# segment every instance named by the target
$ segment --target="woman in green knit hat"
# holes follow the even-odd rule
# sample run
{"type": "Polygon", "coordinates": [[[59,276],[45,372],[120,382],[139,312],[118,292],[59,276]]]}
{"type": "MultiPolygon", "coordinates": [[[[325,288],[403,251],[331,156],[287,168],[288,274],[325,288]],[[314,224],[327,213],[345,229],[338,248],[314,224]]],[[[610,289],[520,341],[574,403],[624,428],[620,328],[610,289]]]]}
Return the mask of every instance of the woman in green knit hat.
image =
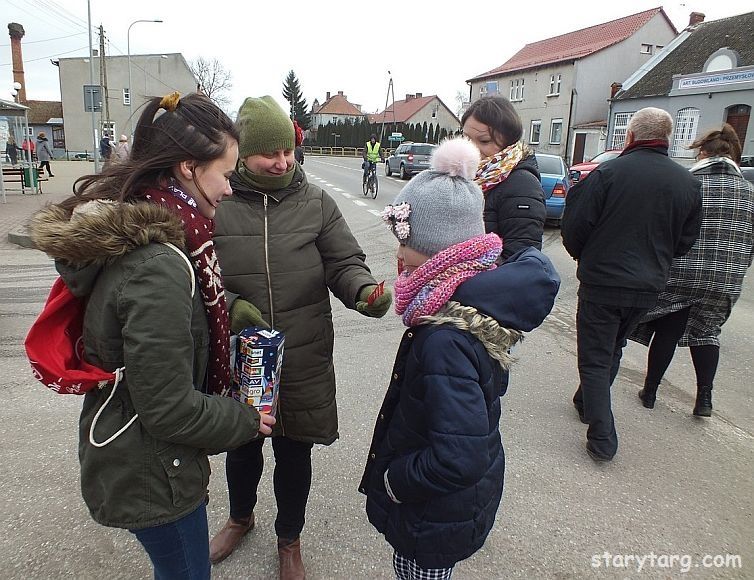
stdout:
{"type": "MultiPolygon", "coordinates": [[[[249,325],[269,326],[284,333],[286,340],[277,416],[279,428],[271,435],[275,459],[274,488],[278,511],[275,523],[282,579],[304,578],[299,536],[303,528],[312,475],[311,454],[313,444],[331,445],[338,437],[330,291],[346,306],[370,317],[382,317],[393,300],[388,290],[369,305],[367,299],[377,284],[365,262],[365,257],[332,197],[309,181],[294,157],[295,139],[294,124],[271,96],[245,99],[236,120],[240,135],[238,168],[230,180],[234,195],[217,208],[215,242],[227,291],[239,296],[230,307],[231,328],[234,333],[249,325]]],[[[230,519],[211,541],[210,554],[214,564],[229,556],[255,522],[253,512],[263,468],[262,446],[264,438],[227,453],[226,465],[230,504],[230,519]]]]}

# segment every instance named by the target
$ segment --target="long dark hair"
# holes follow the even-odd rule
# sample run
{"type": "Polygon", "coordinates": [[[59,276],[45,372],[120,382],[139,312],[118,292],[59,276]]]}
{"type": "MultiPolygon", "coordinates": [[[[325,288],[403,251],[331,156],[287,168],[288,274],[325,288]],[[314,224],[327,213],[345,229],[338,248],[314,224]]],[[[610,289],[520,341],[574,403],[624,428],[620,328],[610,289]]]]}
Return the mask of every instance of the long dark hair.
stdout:
{"type": "Polygon", "coordinates": [[[709,131],[701,137],[695,140],[689,147],[691,149],[698,149],[708,157],[714,157],[727,156],[740,165],[742,148],[738,135],[732,126],[726,123],[721,127],[723,128],[709,131]]]}
{"type": "Polygon", "coordinates": [[[127,160],[109,165],[99,174],[82,176],[73,184],[74,196],[60,203],[63,208],[71,210],[85,200],[98,199],[111,199],[119,201],[130,201],[140,198],[147,188],[160,186],[171,178],[173,168],[182,161],[193,160],[198,168],[222,157],[232,140],[238,141],[239,133],[231,120],[213,101],[203,94],[192,93],[180,98],[176,94],[161,98],[155,97],[147,102],[137,124],[130,156],[127,160]]]}
{"type": "Polygon", "coordinates": [[[474,101],[464,113],[461,120],[461,126],[465,125],[466,121],[472,116],[478,121],[486,125],[490,128],[491,135],[496,144],[503,149],[520,140],[523,134],[522,122],[518,114],[508,99],[500,96],[487,96],[474,101]]]}

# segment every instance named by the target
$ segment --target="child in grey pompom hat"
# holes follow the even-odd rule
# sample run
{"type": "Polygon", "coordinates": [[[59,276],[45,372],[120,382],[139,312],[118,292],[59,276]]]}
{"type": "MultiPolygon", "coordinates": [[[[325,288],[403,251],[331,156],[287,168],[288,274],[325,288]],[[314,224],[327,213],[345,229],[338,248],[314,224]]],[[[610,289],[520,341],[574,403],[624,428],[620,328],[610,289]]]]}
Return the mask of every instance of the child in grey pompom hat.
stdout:
{"type": "Polygon", "coordinates": [[[481,189],[473,180],[481,157],[478,150],[469,140],[463,138],[445,140],[434,152],[431,159],[431,168],[418,174],[406,185],[393,202],[393,208],[405,203],[411,207],[408,222],[409,230],[408,237],[401,237],[401,228],[391,228],[401,243],[427,256],[432,256],[449,247],[485,233],[483,218],[484,197],[481,189]]]}

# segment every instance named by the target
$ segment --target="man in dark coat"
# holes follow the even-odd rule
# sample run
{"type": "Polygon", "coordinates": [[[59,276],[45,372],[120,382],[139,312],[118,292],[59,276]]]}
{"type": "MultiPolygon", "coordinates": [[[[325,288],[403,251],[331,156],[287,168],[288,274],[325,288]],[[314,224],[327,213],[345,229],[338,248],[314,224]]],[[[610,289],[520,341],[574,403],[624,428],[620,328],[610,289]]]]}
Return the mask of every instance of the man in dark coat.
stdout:
{"type": "Polygon", "coordinates": [[[610,388],[617,374],[626,339],[644,315],[655,303],[666,282],[672,259],[689,251],[699,234],[701,211],[700,182],[686,170],[668,157],[668,141],[672,131],[672,119],[666,111],[655,108],[645,108],[634,114],[628,126],[625,149],[618,158],[602,164],[569,192],[561,226],[564,247],[578,263],[577,276],[580,282],[578,294],[577,329],[578,364],[580,380],[573,402],[583,422],[588,424],[586,449],[594,461],[610,461],[617,451],[618,443],[611,407],[610,388]]]}

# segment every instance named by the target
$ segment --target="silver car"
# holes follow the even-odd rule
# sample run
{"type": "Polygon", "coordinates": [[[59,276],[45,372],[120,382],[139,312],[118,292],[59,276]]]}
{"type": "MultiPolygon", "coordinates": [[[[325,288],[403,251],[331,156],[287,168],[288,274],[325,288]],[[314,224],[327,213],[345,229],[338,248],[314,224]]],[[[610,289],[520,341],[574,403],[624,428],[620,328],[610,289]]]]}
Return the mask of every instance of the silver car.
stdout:
{"type": "Polygon", "coordinates": [[[411,143],[403,143],[388,157],[385,163],[385,175],[390,176],[394,173],[398,173],[401,179],[407,179],[412,175],[430,167],[430,155],[437,146],[429,143],[411,143]]]}

